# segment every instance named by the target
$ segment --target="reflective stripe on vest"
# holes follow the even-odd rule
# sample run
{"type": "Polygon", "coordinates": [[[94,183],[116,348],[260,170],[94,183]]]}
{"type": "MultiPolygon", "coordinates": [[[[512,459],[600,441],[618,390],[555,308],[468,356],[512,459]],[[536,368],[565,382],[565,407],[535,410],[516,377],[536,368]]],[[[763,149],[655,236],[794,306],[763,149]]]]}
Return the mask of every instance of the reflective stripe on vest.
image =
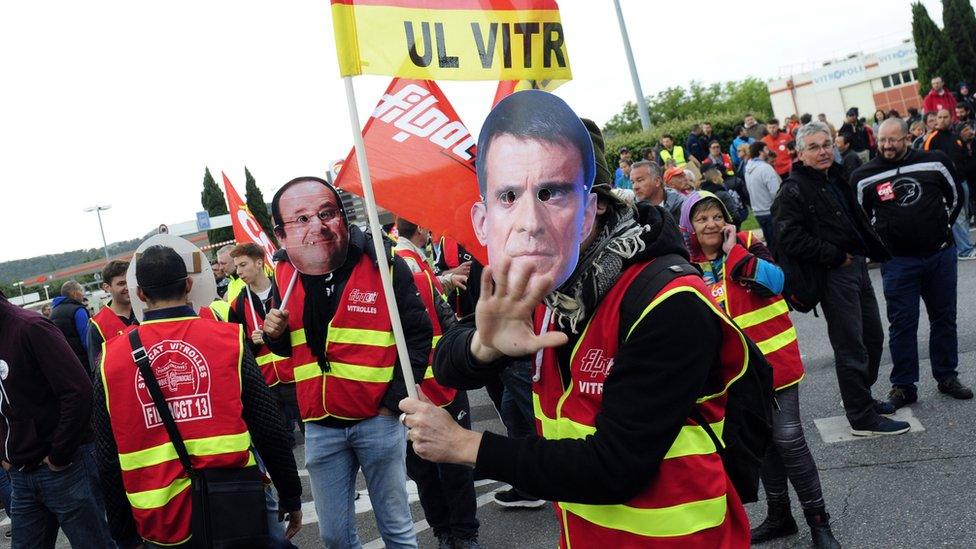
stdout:
{"type": "MultiPolygon", "coordinates": [[[[241,387],[241,366],[243,359],[243,332],[239,325],[193,317],[147,321],[137,328],[168,406],[184,438],[194,468],[242,468],[256,463],[250,450],[251,439],[242,417],[241,387]]],[[[132,357],[128,338],[116,337],[104,345],[101,373],[111,428],[116,442],[123,484],[140,536],[159,545],[171,545],[185,542],[191,536],[190,482],[132,357]]]]}
{"type": "Polygon", "coordinates": [[[684,166],[687,162],[684,153],[683,147],[676,145],[673,148],[673,154],[665,149],[661,149],[660,155],[665,164],[669,159],[673,158],[677,167],[684,166]]]}
{"type": "MultiPolygon", "coordinates": [[[[761,297],[747,287],[729,280],[727,269],[723,269],[721,283],[724,288],[727,312],[747,336],[751,338],[773,367],[774,388],[778,390],[799,382],[803,378],[804,371],[799,349],[796,330],[789,316],[789,308],[786,302],[781,296],[761,297]]],[[[752,246],[752,232],[740,232],[737,239],[746,246],[737,245],[730,251],[726,260],[726,265],[736,265],[748,257],[748,248],[752,246]]]]}
{"type": "MultiPolygon", "coordinates": [[[[560,502],[563,546],[589,547],[601,542],[600,527],[613,532],[615,541],[630,546],[643,546],[665,541],[647,538],[680,536],[693,546],[697,535],[709,540],[716,535],[716,528],[731,528],[725,523],[730,511],[727,496],[729,487],[717,449],[705,430],[689,419],[683,425],[661,464],[661,473],[639,494],[625,504],[599,505],[560,502]]],[[[595,420],[601,406],[603,382],[612,370],[612,361],[617,353],[620,305],[627,289],[648,263],[642,263],[627,269],[598,306],[571,353],[569,384],[563,384],[559,367],[551,350],[543,351],[539,379],[533,386],[533,405],[540,434],[548,439],[579,439],[596,434],[595,420]]],[[[665,299],[680,292],[688,292],[700,299],[722,320],[721,375],[697,402],[700,410],[720,438],[724,429],[724,401],[728,386],[744,373],[748,358],[744,336],[707,296],[706,289],[700,278],[687,276],[674,280],[656,296],[626,331],[625,342],[648,313],[665,299]]],[[[540,314],[537,310],[536,327],[540,327],[540,314]]]]}
{"type": "MultiPolygon", "coordinates": [[[[374,416],[378,413],[380,401],[393,377],[396,360],[395,342],[378,272],[367,254],[363,254],[345,284],[335,315],[329,322],[325,345],[328,367],[325,372],[309,347],[303,320],[305,293],[300,277],[296,282],[289,303],[289,337],[292,348],[290,363],[293,370],[300,413],[303,419],[309,421],[331,416],[343,419],[361,419],[374,416]]],[[[277,265],[275,275],[279,287],[286,287],[294,271],[294,265],[284,262],[277,265]]]]}

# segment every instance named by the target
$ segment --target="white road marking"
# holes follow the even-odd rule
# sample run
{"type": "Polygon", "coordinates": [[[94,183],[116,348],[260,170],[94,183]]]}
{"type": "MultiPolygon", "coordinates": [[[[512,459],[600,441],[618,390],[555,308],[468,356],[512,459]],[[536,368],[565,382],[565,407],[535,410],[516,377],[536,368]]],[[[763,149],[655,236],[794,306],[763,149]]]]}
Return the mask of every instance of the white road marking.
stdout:
{"type": "MultiPolygon", "coordinates": [[[[839,442],[868,439],[877,437],[858,437],[851,434],[850,429],[850,424],[845,416],[837,416],[833,417],[815,419],[814,422],[824,442],[829,444],[839,442]]],[[[916,432],[920,432],[925,430],[921,423],[913,414],[910,408],[906,407],[898,410],[892,418],[901,421],[907,421],[911,427],[909,433],[916,432]]]]}

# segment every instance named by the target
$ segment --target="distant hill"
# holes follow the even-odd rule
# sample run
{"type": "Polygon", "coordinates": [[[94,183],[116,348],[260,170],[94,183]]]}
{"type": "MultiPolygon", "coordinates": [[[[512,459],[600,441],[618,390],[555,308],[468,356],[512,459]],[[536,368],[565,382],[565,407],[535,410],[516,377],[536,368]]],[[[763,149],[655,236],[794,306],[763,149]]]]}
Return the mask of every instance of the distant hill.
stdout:
{"type": "MultiPolygon", "coordinates": [[[[0,284],[7,285],[28,277],[77,265],[103,257],[103,252],[101,248],[85,249],[4,262],[0,263],[0,284]]],[[[108,250],[110,255],[134,251],[146,237],[108,244],[108,250]]]]}

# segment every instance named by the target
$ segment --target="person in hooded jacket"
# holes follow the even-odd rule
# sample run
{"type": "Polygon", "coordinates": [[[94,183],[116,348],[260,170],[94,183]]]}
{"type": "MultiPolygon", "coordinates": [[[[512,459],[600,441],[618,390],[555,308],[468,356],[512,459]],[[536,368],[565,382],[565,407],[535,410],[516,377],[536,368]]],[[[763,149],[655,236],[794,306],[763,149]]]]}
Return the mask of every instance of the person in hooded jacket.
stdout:
{"type": "MultiPolygon", "coordinates": [[[[579,260],[561,285],[550,276],[536,276],[523,264],[507,270],[504,263],[486,267],[474,323],[465,321],[444,335],[434,355],[434,374],[440,383],[459,388],[473,389],[516,356],[536,356],[533,387],[539,436],[516,439],[462,430],[443,410],[409,398],[400,403],[417,454],[433,461],[464,463],[474,466],[476,476],[496,479],[557,503],[561,547],[690,547],[749,547],[749,536],[742,505],[712,444],[699,425],[688,418],[693,408],[704,410],[710,423],[723,417],[728,384],[744,370],[744,337],[711,299],[696,269],[690,265],[676,222],[661,208],[642,203],[628,207],[609,192],[609,181],[597,181],[592,196],[584,174],[584,194],[574,200],[592,199],[592,229],[581,232],[579,260]],[[658,275],[669,274],[662,289],[658,275]]],[[[599,131],[593,123],[586,126],[596,142],[599,131]]],[[[549,132],[536,134],[531,139],[554,139],[549,132]]],[[[480,159],[487,147],[478,146],[480,159]]]]}
{"type": "Polygon", "coordinates": [[[789,315],[788,305],[781,295],[785,279],[782,269],[775,264],[769,250],[749,232],[737,232],[728,209],[716,195],[706,191],[698,191],[689,196],[682,208],[680,225],[692,262],[698,266],[715,299],[760,349],[773,368],[773,378],[777,405],[773,417],[773,443],[768,449],[762,471],[762,478],[768,509],[767,518],[751,531],[751,543],[759,543],[797,533],[797,525],[791,514],[787,478],[794,484],[816,548],[840,548],[830,528],[818,472],[804,435],[799,411],[799,383],[805,375],[795,329],[789,315]]]}

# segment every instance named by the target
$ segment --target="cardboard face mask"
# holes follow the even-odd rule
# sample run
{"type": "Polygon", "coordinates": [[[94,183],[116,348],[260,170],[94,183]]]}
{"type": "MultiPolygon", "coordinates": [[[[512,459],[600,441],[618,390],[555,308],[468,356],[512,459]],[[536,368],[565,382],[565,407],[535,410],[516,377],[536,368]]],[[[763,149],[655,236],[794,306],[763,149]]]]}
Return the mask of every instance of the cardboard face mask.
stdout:
{"type": "Polygon", "coordinates": [[[513,94],[498,103],[486,120],[479,137],[477,165],[479,187],[484,201],[473,204],[471,215],[475,233],[488,252],[489,265],[503,269],[531,269],[534,276],[550,276],[553,281],[549,291],[556,289],[568,279],[577,265],[581,243],[594,224],[597,202],[591,191],[595,175],[594,151],[589,133],[577,115],[559,97],[537,90],[528,90],[513,94]]]}
{"type": "Polygon", "coordinates": [[[337,195],[326,182],[312,178],[304,178],[287,183],[273,198],[273,210],[279,213],[275,233],[297,271],[310,275],[321,275],[330,273],[344,264],[347,255],[349,239],[348,225],[337,195]]]}
{"type": "Polygon", "coordinates": [[[186,266],[188,275],[192,280],[192,288],[187,297],[188,304],[198,313],[202,307],[208,305],[217,298],[216,284],[211,266],[205,255],[192,243],[178,236],[167,234],[157,234],[147,239],[138,247],[126,273],[127,284],[130,289],[130,298],[134,315],[141,323],[144,318],[144,314],[147,304],[139,298],[137,290],[136,267],[138,258],[142,252],[151,246],[160,245],[172,248],[182,257],[186,266]]]}

